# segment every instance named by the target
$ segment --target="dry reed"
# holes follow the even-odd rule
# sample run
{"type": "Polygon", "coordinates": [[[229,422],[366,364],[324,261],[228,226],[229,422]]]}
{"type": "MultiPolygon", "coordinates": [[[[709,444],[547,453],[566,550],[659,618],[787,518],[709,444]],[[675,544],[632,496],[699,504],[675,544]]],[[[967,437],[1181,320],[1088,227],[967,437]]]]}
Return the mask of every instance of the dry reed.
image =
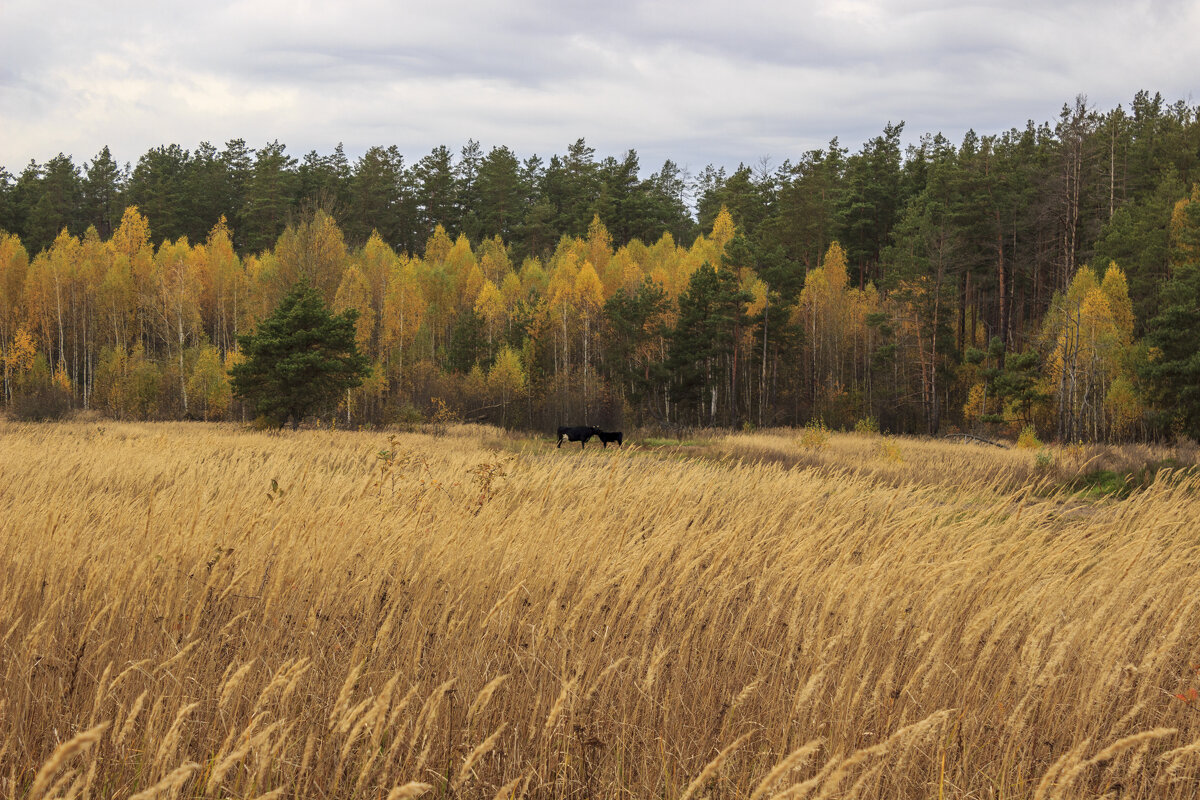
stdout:
{"type": "MultiPolygon", "coordinates": [[[[1200,614],[1200,479],[1170,473],[1124,500],[1082,498],[1058,490],[1029,454],[921,440],[896,440],[904,459],[882,458],[870,437],[836,434],[818,451],[800,448],[793,433],[726,436],[696,448],[565,451],[484,428],[452,427],[441,437],[321,431],[273,434],[201,424],[0,424],[0,796],[402,798],[429,795],[469,798],[786,797],[1195,797],[1200,787],[1200,614]],[[470,476],[500,462],[505,468],[483,498],[470,476]],[[383,478],[377,454],[384,445],[401,453],[383,478]]],[[[1097,455],[1063,451],[1055,469],[1094,463],[1097,455]]]]}

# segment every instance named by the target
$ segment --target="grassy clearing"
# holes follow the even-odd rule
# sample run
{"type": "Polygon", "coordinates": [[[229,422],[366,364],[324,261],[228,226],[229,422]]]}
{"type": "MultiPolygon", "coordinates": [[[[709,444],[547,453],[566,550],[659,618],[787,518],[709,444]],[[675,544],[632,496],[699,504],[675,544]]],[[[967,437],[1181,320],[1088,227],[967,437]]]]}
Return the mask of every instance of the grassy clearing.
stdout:
{"type": "Polygon", "coordinates": [[[1193,457],[1189,452],[1132,448],[1055,450],[1051,468],[1037,468],[1034,452],[836,433],[822,446],[805,447],[794,430],[720,436],[687,447],[568,448],[487,429],[451,426],[443,436],[319,431],[271,434],[203,424],[0,425],[0,796],[363,797],[737,797],[1194,797],[1200,777],[1200,598],[1197,475],[1171,471],[1122,499],[1092,499],[1055,488],[1090,470],[1193,457]]]}

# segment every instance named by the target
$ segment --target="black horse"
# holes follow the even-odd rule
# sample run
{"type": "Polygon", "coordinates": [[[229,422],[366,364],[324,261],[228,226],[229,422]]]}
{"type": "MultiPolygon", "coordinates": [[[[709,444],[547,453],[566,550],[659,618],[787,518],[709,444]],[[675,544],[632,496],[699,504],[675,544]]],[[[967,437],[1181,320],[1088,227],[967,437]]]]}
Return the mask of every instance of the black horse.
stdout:
{"type": "Polygon", "coordinates": [[[577,426],[573,427],[560,427],[557,429],[558,437],[558,442],[556,447],[560,447],[564,439],[572,442],[579,441],[582,449],[591,437],[599,435],[603,433],[600,429],[593,426],[577,426]]]}
{"type": "Polygon", "coordinates": [[[621,431],[611,432],[607,432],[599,429],[596,434],[603,444],[604,448],[608,447],[606,443],[615,442],[619,447],[623,447],[623,434],[621,431]]]}

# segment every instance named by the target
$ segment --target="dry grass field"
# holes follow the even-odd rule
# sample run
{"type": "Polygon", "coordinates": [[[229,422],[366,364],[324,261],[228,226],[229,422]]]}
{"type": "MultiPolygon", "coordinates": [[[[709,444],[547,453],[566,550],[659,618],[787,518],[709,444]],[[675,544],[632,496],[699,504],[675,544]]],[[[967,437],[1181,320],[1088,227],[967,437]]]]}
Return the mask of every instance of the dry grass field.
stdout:
{"type": "Polygon", "coordinates": [[[1200,478],[1170,470],[1120,499],[1061,488],[1074,473],[1195,455],[1150,448],[1052,450],[1046,455],[963,444],[835,434],[825,442],[782,431],[584,451],[477,427],[452,427],[442,435],[317,431],[271,434],[218,425],[86,423],[28,426],[0,422],[0,796],[8,798],[703,798],[1151,798],[1200,796],[1200,478]]]}

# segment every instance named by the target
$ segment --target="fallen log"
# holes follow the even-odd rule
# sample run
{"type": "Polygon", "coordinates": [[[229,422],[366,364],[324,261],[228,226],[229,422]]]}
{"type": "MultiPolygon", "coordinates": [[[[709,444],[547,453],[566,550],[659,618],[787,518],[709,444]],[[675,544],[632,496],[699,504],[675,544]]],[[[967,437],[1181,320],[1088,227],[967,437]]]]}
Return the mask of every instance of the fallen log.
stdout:
{"type": "Polygon", "coordinates": [[[1004,449],[1008,449],[1009,445],[984,438],[976,435],[965,433],[955,433],[945,435],[945,438],[961,437],[970,439],[993,446],[999,447],[1004,449]]]}

